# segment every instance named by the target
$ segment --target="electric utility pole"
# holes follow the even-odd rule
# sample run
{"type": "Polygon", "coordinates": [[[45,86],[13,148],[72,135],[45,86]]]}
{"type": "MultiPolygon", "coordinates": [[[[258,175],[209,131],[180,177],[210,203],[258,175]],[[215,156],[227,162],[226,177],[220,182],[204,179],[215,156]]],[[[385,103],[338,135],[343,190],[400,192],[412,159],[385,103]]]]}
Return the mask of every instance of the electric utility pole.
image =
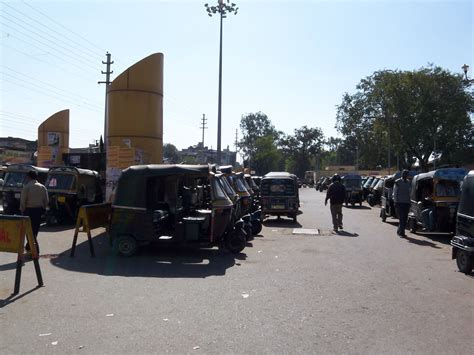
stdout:
{"type": "Polygon", "coordinates": [[[235,136],[235,144],[234,142],[236,153],[238,149],[238,129],[236,129],[235,136]]]}
{"type": "Polygon", "coordinates": [[[205,129],[209,128],[206,126],[207,120],[205,116],[205,114],[203,114],[203,116],[201,120],[201,124],[200,129],[202,129],[202,149],[204,149],[204,143],[205,129]]]}
{"type": "Polygon", "coordinates": [[[98,84],[106,84],[105,89],[105,98],[104,119],[104,151],[108,150],[107,149],[107,139],[108,135],[107,132],[108,128],[107,121],[107,99],[108,87],[111,83],[110,78],[110,74],[114,73],[110,69],[112,64],[115,62],[111,61],[111,55],[108,51],[106,54],[106,58],[107,58],[106,62],[102,61],[103,62],[101,63],[106,65],[106,71],[101,71],[101,73],[106,75],[106,80],[104,81],[98,81],[98,84]]]}

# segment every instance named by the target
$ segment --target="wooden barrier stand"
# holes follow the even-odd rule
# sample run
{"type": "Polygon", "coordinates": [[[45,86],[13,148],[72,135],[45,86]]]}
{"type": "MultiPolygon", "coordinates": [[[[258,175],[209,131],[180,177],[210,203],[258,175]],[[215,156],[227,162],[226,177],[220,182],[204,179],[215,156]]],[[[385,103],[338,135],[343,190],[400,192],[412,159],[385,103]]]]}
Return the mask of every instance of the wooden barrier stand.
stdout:
{"type": "Polygon", "coordinates": [[[25,216],[18,216],[2,215],[0,218],[0,252],[18,253],[16,272],[14,290],[13,295],[18,294],[20,289],[22,267],[23,265],[25,238],[25,234],[28,241],[36,273],[38,284],[39,287],[43,286],[43,283],[41,271],[39,263],[39,256],[36,242],[33,236],[30,218],[25,216]]]}
{"type": "Polygon", "coordinates": [[[81,206],[78,215],[75,228],[75,232],[72,246],[70,256],[74,256],[77,241],[78,233],[81,232],[87,233],[91,256],[95,258],[95,254],[91,234],[91,230],[101,227],[108,227],[110,218],[111,210],[111,203],[103,203],[99,204],[85,205],[81,206]]]}

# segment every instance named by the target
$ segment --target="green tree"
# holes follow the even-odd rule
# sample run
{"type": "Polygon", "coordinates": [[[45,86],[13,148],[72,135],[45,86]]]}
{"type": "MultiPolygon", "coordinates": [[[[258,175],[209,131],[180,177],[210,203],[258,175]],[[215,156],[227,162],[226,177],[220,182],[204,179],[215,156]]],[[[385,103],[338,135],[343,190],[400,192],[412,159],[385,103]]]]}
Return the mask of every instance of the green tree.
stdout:
{"type": "Polygon", "coordinates": [[[179,163],[181,159],[178,150],[174,145],[169,143],[165,143],[163,146],[163,156],[171,163],[179,163]]]}
{"type": "Polygon", "coordinates": [[[317,157],[315,156],[322,154],[323,150],[323,146],[325,142],[323,133],[320,128],[311,128],[305,126],[294,130],[294,135],[289,135],[285,136],[280,139],[280,144],[286,157],[286,170],[293,172],[300,177],[304,177],[304,172],[308,170],[314,170],[314,163],[312,166],[311,162],[317,157]]]}
{"type": "Polygon", "coordinates": [[[256,151],[254,159],[252,165],[253,170],[255,170],[257,175],[263,175],[271,171],[276,171],[280,170],[281,163],[284,157],[275,144],[273,136],[264,136],[256,139],[255,144],[256,151]]]}
{"type": "MultiPolygon", "coordinates": [[[[433,150],[442,151],[450,160],[460,156],[457,153],[472,145],[472,124],[470,118],[473,107],[473,98],[461,76],[438,67],[431,66],[414,71],[379,71],[364,79],[358,84],[356,93],[352,95],[346,93],[338,107],[337,120],[337,128],[345,137],[354,136],[361,148],[378,141],[389,147],[389,139],[391,150],[403,160],[403,165],[410,166],[412,156],[418,159],[422,170],[428,170],[428,158],[433,150]]],[[[377,155],[369,152],[369,156],[375,157],[377,155]]],[[[461,163],[455,161],[449,163],[461,163]]]]}
{"type": "Polygon", "coordinates": [[[254,161],[257,150],[257,139],[268,136],[275,140],[278,138],[279,133],[275,129],[267,115],[261,112],[251,113],[243,115],[241,119],[240,126],[242,133],[242,138],[237,146],[240,148],[247,160],[254,161]]]}

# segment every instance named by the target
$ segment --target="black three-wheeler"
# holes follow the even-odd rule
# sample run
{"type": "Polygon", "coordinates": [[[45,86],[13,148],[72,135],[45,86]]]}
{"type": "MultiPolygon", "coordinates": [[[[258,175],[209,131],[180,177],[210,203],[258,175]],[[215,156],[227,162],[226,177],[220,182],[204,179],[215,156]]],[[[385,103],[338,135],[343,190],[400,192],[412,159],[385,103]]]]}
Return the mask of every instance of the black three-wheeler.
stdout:
{"type": "Polygon", "coordinates": [[[346,196],[345,203],[346,207],[349,203],[353,206],[357,203],[362,206],[363,197],[362,186],[362,176],[355,174],[349,174],[342,177],[342,183],[346,189],[346,196]]]}
{"type": "Polygon", "coordinates": [[[460,183],[467,174],[467,170],[460,168],[444,168],[417,175],[413,178],[411,188],[411,197],[410,210],[408,218],[408,225],[413,233],[419,231],[421,226],[424,232],[430,232],[451,234],[455,232],[456,224],[456,216],[460,195],[460,183]]]}
{"type": "Polygon", "coordinates": [[[292,218],[295,223],[297,222],[297,217],[299,210],[299,194],[297,181],[295,175],[285,172],[271,172],[263,176],[260,187],[260,203],[262,207],[262,219],[270,215],[279,216],[286,216],[292,218]]]}
{"type": "Polygon", "coordinates": [[[246,237],[242,220],[233,221],[233,203],[225,192],[220,180],[209,169],[208,165],[142,165],[129,167],[123,171],[119,179],[112,207],[112,215],[109,235],[115,250],[121,255],[128,256],[135,254],[139,248],[152,244],[163,245],[223,246],[233,253],[241,252],[246,247],[246,237]]]}
{"type": "Polygon", "coordinates": [[[14,164],[7,167],[5,171],[4,182],[0,187],[0,191],[2,195],[3,210],[4,214],[14,215],[20,213],[20,197],[23,186],[26,181],[26,176],[29,171],[36,171],[38,178],[38,182],[44,184],[47,176],[48,170],[47,168],[42,168],[27,164],[14,164]]]}
{"type": "Polygon", "coordinates": [[[71,222],[75,222],[80,206],[87,204],[99,203],[103,202],[103,195],[101,187],[101,179],[99,173],[95,171],[73,167],[54,167],[49,170],[45,185],[48,191],[49,199],[49,205],[46,214],[46,223],[50,225],[71,222]]]}
{"type": "Polygon", "coordinates": [[[457,214],[456,235],[451,239],[452,251],[452,258],[456,259],[458,268],[461,272],[468,274],[473,270],[474,262],[474,171],[470,171],[468,175],[464,179],[461,186],[461,196],[457,214]]]}

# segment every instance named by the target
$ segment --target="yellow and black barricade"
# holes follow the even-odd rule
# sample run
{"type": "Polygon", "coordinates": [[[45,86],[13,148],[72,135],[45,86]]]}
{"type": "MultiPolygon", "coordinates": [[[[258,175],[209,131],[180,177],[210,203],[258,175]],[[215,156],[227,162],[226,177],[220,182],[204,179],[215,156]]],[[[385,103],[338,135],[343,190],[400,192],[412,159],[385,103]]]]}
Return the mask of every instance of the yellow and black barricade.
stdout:
{"type": "Polygon", "coordinates": [[[19,293],[20,288],[22,267],[23,266],[25,238],[26,237],[30,246],[30,250],[36,273],[38,284],[39,287],[43,286],[43,283],[39,260],[37,245],[32,231],[30,218],[26,216],[20,216],[0,215],[0,252],[18,253],[14,290],[13,294],[15,295],[19,293]]]}
{"type": "Polygon", "coordinates": [[[84,205],[80,207],[80,208],[76,222],[75,231],[70,257],[74,256],[77,241],[78,233],[81,232],[87,233],[91,256],[95,258],[95,254],[91,234],[91,230],[101,227],[108,227],[110,219],[111,209],[111,203],[103,203],[101,204],[84,205]]]}

